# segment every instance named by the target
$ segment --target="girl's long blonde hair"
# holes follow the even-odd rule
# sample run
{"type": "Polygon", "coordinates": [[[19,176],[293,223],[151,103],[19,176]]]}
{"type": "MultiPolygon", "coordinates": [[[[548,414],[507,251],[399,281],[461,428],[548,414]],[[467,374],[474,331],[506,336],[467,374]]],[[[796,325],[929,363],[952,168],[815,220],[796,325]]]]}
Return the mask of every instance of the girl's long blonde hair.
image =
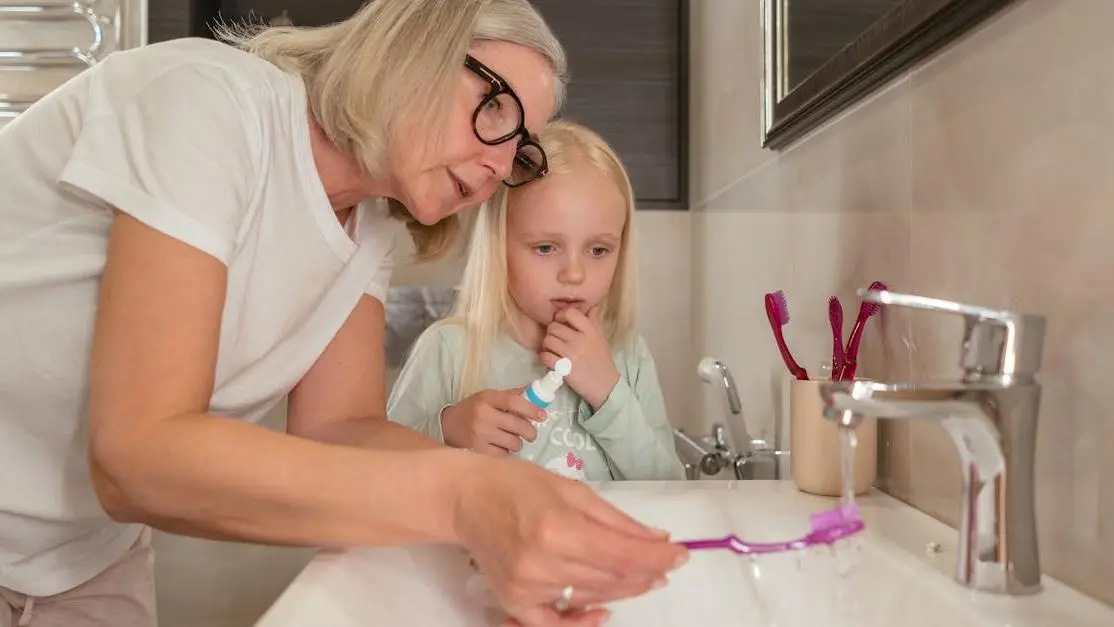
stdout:
{"type": "MultiPolygon", "coordinates": [[[[306,84],[310,108],[326,136],[343,152],[355,158],[364,174],[373,178],[382,176],[391,141],[405,141],[400,130],[401,123],[414,124],[414,128],[436,129],[428,138],[430,146],[436,145],[445,127],[466,52],[479,41],[505,41],[534,50],[547,60],[557,78],[555,112],[562,105],[567,77],[567,63],[564,50],[540,14],[527,0],[368,0],[350,19],[320,27],[276,27],[245,25],[221,25],[218,37],[301,77],[306,84]]],[[[459,217],[454,215],[428,227],[417,223],[402,204],[391,200],[391,215],[406,222],[420,259],[436,258],[450,248],[462,229],[459,217]]]]}
{"type": "MultiPolygon", "coordinates": [[[[455,324],[463,326],[466,332],[466,351],[458,400],[485,389],[492,348],[515,314],[516,309],[508,288],[507,253],[507,212],[520,188],[504,188],[477,211],[469,243],[469,254],[453,315],[438,324],[455,324]]],[[[625,199],[627,211],[615,275],[609,292],[600,308],[599,316],[609,341],[615,347],[626,341],[634,327],[636,304],[636,269],[633,232],[635,201],[628,175],[616,153],[598,134],[576,123],[558,120],[550,124],[538,137],[547,157],[550,175],[569,173],[576,164],[588,164],[617,187],[625,199]]]]}

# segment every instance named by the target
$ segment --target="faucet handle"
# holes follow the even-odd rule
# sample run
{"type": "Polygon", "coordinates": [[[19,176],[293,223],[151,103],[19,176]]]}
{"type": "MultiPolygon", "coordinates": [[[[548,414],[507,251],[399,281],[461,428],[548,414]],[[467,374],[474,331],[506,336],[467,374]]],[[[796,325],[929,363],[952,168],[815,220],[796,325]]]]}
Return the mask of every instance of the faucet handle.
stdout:
{"type": "Polygon", "coordinates": [[[964,381],[1010,383],[1030,380],[1041,366],[1045,317],[988,308],[929,297],[878,290],[865,289],[858,292],[861,298],[867,302],[961,315],[965,322],[965,328],[960,365],[964,372],[964,381]]]}

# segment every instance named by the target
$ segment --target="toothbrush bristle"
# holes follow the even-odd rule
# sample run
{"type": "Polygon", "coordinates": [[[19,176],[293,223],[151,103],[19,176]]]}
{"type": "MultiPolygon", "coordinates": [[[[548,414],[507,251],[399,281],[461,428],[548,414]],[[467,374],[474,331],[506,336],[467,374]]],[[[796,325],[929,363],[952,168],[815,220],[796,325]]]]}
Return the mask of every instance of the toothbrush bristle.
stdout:
{"type": "Polygon", "coordinates": [[[851,523],[861,521],[861,517],[859,509],[857,505],[841,505],[833,509],[816,513],[810,516],[810,524],[812,531],[816,532],[851,523]]]}
{"type": "MultiPolygon", "coordinates": [[[[863,310],[868,318],[873,316],[881,312],[883,306],[878,303],[863,303],[863,310]]],[[[878,281],[874,281],[869,287],[869,291],[888,291],[888,287],[884,282],[878,281]]]]}
{"type": "Polygon", "coordinates": [[[786,298],[783,292],[779,290],[766,295],[769,303],[773,306],[774,311],[779,323],[784,326],[789,323],[790,317],[786,298]]]}

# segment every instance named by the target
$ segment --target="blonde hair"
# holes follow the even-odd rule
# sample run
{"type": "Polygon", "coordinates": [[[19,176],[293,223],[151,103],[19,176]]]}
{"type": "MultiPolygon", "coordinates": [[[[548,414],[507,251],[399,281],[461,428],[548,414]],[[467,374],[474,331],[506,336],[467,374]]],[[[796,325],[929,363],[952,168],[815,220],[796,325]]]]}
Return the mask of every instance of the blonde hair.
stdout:
{"type": "MultiPolygon", "coordinates": [[[[515,314],[515,306],[508,289],[507,246],[507,210],[518,192],[526,187],[503,189],[477,210],[470,238],[468,258],[453,315],[437,324],[455,324],[463,326],[466,332],[466,351],[458,400],[484,389],[493,346],[515,314]]],[[[539,143],[547,154],[549,176],[570,173],[577,164],[590,166],[618,188],[626,202],[626,214],[615,274],[609,292],[600,306],[599,316],[606,335],[613,348],[627,341],[634,327],[636,306],[636,269],[633,230],[635,199],[628,175],[616,153],[598,134],[576,123],[558,120],[540,133],[539,143]]]]}
{"type": "MultiPolygon", "coordinates": [[[[527,0],[368,0],[354,15],[344,21],[320,27],[219,26],[217,35],[223,40],[244,49],[303,79],[306,85],[310,108],[326,136],[344,153],[353,157],[368,177],[382,177],[390,143],[398,138],[401,121],[436,130],[429,137],[432,146],[444,128],[468,49],[479,41],[504,41],[537,51],[550,65],[557,79],[555,111],[563,104],[568,71],[565,51],[537,10],[527,0]],[[414,103],[429,103],[415,118],[406,114],[414,103]]],[[[392,216],[405,222],[421,259],[437,258],[451,247],[463,227],[455,214],[429,227],[419,224],[402,204],[392,199],[389,203],[392,216]]]]}

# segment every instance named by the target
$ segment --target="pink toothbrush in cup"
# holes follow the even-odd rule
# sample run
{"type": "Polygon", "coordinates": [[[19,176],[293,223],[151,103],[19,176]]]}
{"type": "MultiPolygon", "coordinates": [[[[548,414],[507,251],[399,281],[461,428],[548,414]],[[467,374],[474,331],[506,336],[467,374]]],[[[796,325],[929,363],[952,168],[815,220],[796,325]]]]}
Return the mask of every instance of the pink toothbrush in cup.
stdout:
{"type": "MultiPolygon", "coordinates": [[[[882,310],[882,305],[875,303],[862,302],[855,324],[849,337],[843,363],[839,369],[833,376],[832,380],[853,380],[857,367],[857,359],[861,338],[867,321],[882,310]]],[[[869,291],[885,291],[889,288],[884,282],[876,281],[869,286],[869,291]]]]}
{"type": "Polygon", "coordinates": [[[801,538],[777,542],[747,542],[734,535],[730,535],[723,538],[686,541],[681,544],[690,550],[713,549],[726,549],[741,555],[755,555],[802,550],[817,546],[830,545],[840,540],[861,532],[865,527],[856,505],[840,505],[834,509],[814,514],[810,518],[811,531],[801,538]]]}
{"type": "Polygon", "coordinates": [[[767,316],[779,350],[787,368],[794,377],[799,380],[808,380],[807,371],[797,363],[791,354],[786,344],[783,332],[783,326],[789,323],[789,314],[787,302],[783,292],[778,291],[765,294],[765,305],[767,316]]]}
{"type": "Polygon", "coordinates": [[[833,340],[833,347],[831,373],[831,377],[834,381],[836,376],[845,360],[845,355],[842,330],[843,324],[843,309],[840,300],[835,295],[829,298],[829,320],[831,328],[833,340]]]}

